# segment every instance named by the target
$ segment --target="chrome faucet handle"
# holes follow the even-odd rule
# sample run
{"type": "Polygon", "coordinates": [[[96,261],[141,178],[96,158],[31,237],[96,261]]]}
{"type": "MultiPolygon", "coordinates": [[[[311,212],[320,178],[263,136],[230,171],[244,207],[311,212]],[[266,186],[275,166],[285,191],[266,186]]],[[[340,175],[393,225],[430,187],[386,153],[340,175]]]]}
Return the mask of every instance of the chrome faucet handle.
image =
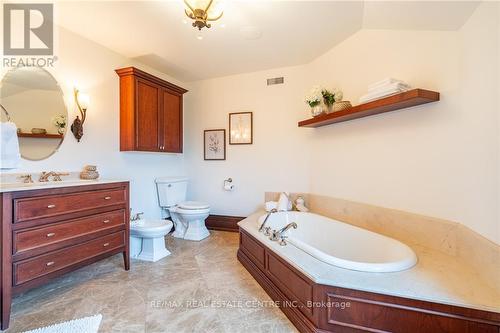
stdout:
{"type": "Polygon", "coordinates": [[[271,227],[265,227],[264,230],[264,235],[266,236],[270,236],[270,233],[271,227]]]}
{"type": "Polygon", "coordinates": [[[285,246],[287,245],[286,238],[288,238],[288,236],[282,235],[280,237],[279,245],[281,246],[285,246]]]}
{"type": "Polygon", "coordinates": [[[279,239],[278,238],[279,232],[277,230],[273,230],[269,238],[271,241],[275,241],[279,239]]]}

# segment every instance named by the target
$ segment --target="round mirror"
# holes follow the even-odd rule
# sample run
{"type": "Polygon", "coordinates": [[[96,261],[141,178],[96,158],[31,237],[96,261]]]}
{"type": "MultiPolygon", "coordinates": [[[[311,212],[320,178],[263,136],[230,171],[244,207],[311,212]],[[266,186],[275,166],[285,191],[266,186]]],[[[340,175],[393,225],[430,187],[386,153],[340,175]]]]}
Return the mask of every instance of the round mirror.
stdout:
{"type": "Polygon", "coordinates": [[[67,117],[67,110],[64,102],[63,93],[57,82],[50,73],[40,67],[19,67],[8,72],[1,81],[0,92],[0,102],[7,111],[8,115],[1,109],[3,123],[8,118],[17,126],[21,157],[30,160],[42,160],[52,155],[58,148],[62,142],[66,131],[67,117]]]}

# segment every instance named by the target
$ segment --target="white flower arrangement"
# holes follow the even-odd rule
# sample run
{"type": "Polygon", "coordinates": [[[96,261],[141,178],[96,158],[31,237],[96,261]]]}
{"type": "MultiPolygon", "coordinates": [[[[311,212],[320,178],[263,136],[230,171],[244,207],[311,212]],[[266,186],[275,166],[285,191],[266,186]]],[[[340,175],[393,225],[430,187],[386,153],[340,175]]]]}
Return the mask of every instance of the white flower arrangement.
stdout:
{"type": "Polygon", "coordinates": [[[305,96],[304,100],[310,107],[314,107],[320,104],[323,97],[322,94],[323,89],[319,86],[314,86],[311,90],[308,95],[305,96]]]}
{"type": "Polygon", "coordinates": [[[52,120],[53,124],[58,128],[64,128],[66,127],[66,123],[67,119],[65,115],[59,115],[52,118],[52,120]]]}

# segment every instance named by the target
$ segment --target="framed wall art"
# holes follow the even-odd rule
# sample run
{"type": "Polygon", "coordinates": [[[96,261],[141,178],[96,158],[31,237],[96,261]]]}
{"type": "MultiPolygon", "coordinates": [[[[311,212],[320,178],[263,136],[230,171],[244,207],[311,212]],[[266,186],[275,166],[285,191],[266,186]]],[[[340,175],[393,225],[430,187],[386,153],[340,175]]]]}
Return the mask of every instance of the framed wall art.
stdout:
{"type": "Polygon", "coordinates": [[[216,129],[212,130],[204,130],[204,160],[226,160],[226,136],[225,138],[226,130],[224,129],[216,129]]]}
{"type": "Polygon", "coordinates": [[[236,113],[229,113],[229,144],[233,145],[252,144],[253,142],[253,112],[238,112],[236,113]]]}

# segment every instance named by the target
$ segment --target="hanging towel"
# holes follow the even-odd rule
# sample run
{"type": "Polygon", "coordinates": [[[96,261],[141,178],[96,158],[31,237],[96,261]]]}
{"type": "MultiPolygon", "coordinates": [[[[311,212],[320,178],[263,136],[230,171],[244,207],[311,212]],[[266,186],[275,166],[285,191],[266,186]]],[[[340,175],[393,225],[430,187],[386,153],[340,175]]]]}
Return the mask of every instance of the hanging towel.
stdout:
{"type": "Polygon", "coordinates": [[[12,122],[5,122],[0,124],[0,169],[10,169],[17,168],[21,160],[21,158],[17,133],[17,126],[12,122]]]}

